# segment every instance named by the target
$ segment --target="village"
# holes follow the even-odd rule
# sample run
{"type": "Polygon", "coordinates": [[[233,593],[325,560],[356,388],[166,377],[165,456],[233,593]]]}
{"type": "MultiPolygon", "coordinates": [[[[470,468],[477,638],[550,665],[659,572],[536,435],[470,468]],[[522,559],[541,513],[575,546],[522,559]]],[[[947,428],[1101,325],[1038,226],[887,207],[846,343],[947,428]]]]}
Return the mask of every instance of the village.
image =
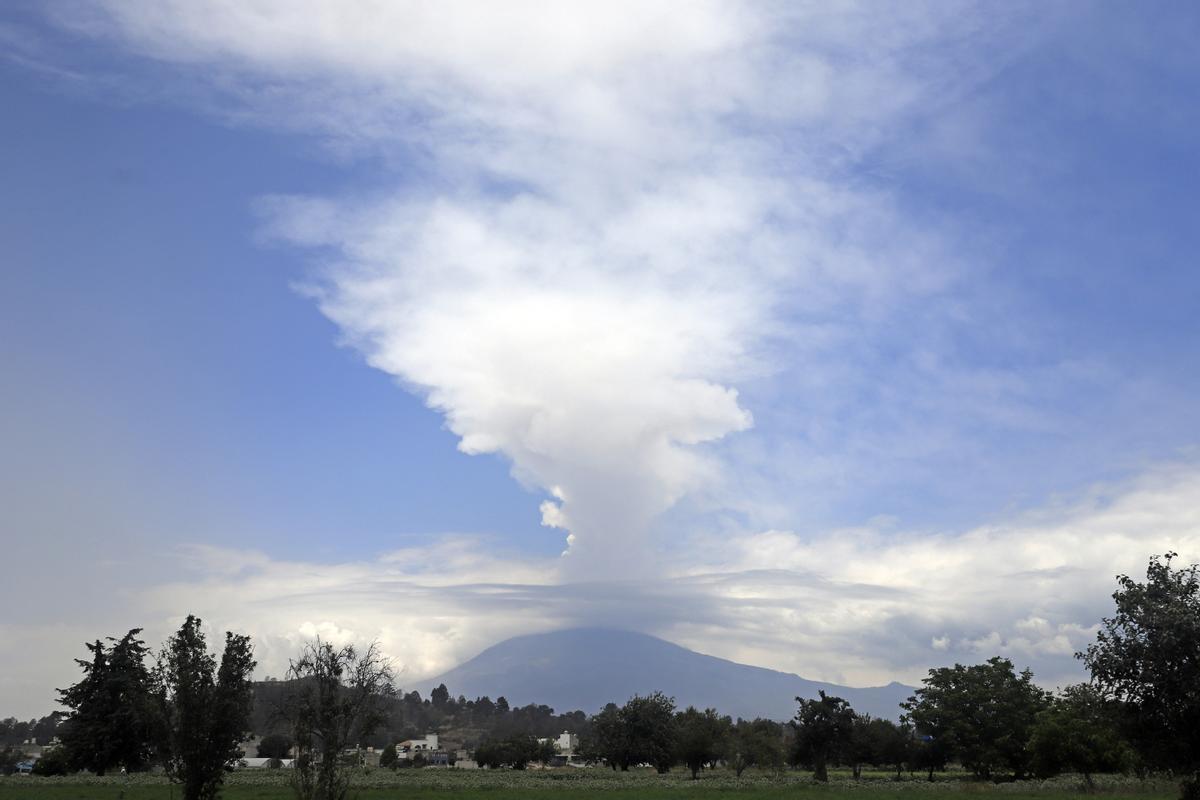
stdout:
{"type": "MultiPolygon", "coordinates": [[[[475,752],[456,743],[440,741],[438,733],[434,732],[417,739],[408,739],[380,748],[372,746],[350,748],[343,751],[343,759],[350,764],[368,768],[428,768],[489,769],[475,760],[475,752]]],[[[289,769],[295,767],[296,747],[288,748],[288,757],[258,755],[263,739],[251,733],[245,736],[238,747],[244,755],[229,766],[234,769],[289,769]]],[[[565,730],[556,737],[537,739],[539,744],[553,749],[554,754],[548,760],[531,763],[529,768],[536,769],[588,766],[579,753],[579,736],[565,730]]],[[[20,755],[14,770],[17,774],[33,774],[38,761],[61,746],[60,740],[56,737],[43,746],[30,738],[16,748],[20,755]]]]}

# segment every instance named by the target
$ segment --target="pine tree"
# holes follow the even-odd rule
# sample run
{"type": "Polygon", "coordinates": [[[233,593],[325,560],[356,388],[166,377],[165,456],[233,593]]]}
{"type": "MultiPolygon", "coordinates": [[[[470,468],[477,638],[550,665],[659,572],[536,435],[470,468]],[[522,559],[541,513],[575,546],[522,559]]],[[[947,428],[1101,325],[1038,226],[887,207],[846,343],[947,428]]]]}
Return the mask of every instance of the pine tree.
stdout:
{"type": "Polygon", "coordinates": [[[138,637],[142,629],[133,629],[118,641],[109,637],[110,646],[99,640],[86,645],[92,655],[91,661],[77,660],[84,672],[83,680],[60,692],[60,703],[73,710],[60,733],[69,764],[73,769],[88,769],[100,775],[121,765],[130,771],[144,769],[150,762],[155,751],[156,727],[154,697],[154,678],[146,663],[148,649],[138,637]]]}
{"type": "Polygon", "coordinates": [[[244,754],[237,748],[249,718],[253,697],[250,675],[255,665],[248,637],[226,633],[225,647],[220,662],[208,651],[200,620],[190,614],[177,633],[168,641],[160,660],[162,687],[161,698],[166,737],[166,767],[171,777],[183,785],[183,800],[213,800],[217,797],[226,767],[244,754]]]}

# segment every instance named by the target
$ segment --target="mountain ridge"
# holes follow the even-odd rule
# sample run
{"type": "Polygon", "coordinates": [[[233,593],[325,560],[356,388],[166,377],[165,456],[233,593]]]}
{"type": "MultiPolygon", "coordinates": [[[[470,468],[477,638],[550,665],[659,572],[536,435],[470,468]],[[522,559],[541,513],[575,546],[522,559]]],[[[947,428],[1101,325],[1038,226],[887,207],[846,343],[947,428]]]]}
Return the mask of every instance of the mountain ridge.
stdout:
{"type": "Polygon", "coordinates": [[[819,690],[844,698],[859,712],[894,720],[900,716],[899,703],[911,695],[914,688],[895,682],[873,687],[848,687],[700,653],[648,634],[612,628],[586,627],[513,637],[493,645],[455,668],[412,686],[424,696],[443,682],[453,695],[505,697],[511,705],[546,704],[561,712],[578,709],[593,714],[609,702],[622,703],[631,696],[660,690],[676,698],[678,706],[711,707],[735,717],[787,720],[795,713],[795,697],[815,698],[819,690]]]}

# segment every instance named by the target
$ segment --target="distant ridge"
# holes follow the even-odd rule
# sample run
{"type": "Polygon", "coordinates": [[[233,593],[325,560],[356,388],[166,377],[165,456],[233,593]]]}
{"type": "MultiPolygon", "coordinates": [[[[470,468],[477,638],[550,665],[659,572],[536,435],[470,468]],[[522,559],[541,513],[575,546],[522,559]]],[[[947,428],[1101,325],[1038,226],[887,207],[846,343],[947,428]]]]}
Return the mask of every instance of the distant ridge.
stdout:
{"type": "Polygon", "coordinates": [[[561,712],[580,709],[593,714],[609,702],[622,703],[631,696],[659,690],[676,698],[678,706],[712,707],[735,717],[787,720],[795,713],[795,697],[816,697],[819,690],[847,699],[857,712],[894,720],[900,716],[899,703],[911,695],[913,688],[894,682],[878,687],[856,688],[808,680],[793,674],[743,664],[695,652],[650,635],[628,631],[598,628],[582,628],[515,637],[494,645],[463,664],[435,678],[405,688],[428,698],[431,689],[444,682],[452,695],[505,697],[511,705],[546,704],[561,712]]]}

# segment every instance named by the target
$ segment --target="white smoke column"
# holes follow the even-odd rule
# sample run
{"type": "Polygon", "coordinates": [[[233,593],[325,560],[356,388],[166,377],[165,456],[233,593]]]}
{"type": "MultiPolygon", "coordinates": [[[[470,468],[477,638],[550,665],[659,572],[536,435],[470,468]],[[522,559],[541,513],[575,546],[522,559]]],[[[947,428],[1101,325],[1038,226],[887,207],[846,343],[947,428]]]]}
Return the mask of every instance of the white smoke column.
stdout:
{"type": "MultiPolygon", "coordinates": [[[[464,453],[501,453],[511,459],[518,479],[555,495],[543,504],[544,523],[570,531],[570,569],[590,577],[627,573],[648,562],[641,548],[650,520],[716,475],[714,465],[693,447],[749,426],[750,416],[720,379],[737,372],[762,308],[734,274],[725,284],[704,257],[712,241],[672,241],[670,231],[659,229],[650,235],[664,247],[694,253],[691,268],[668,275],[649,266],[656,253],[641,252],[624,231],[645,230],[648,215],[664,212],[649,199],[590,228],[529,197],[469,208],[446,201],[376,209],[361,229],[321,204],[289,205],[294,227],[336,235],[349,260],[333,271],[321,307],[368,355],[371,364],[405,381],[444,414],[464,453]]],[[[748,226],[754,221],[726,217],[737,208],[705,209],[706,200],[697,186],[689,195],[698,208],[669,210],[672,214],[711,215],[705,226],[687,224],[687,232],[709,227],[711,239],[729,237],[730,224],[748,226]]]]}
{"type": "Polygon", "coordinates": [[[530,65],[508,51],[482,67],[454,65],[441,75],[470,99],[451,104],[424,94],[442,139],[424,142],[440,171],[455,178],[444,192],[346,212],[322,203],[279,200],[276,227],[293,240],[334,246],[340,254],[319,294],[322,309],[375,366],[395,376],[440,410],[466,453],[499,453],[511,460],[516,478],[553,496],[541,504],[544,524],[566,530],[567,574],[579,578],[627,577],[654,568],[646,537],[651,522],[685,495],[713,481],[720,471],[698,446],[748,427],[752,420],[728,382],[750,370],[755,342],[770,327],[763,273],[783,269],[770,217],[785,214],[785,193],[717,121],[761,75],[748,75],[729,59],[748,33],[747,22],[716,4],[640,11],[628,6],[616,18],[593,6],[601,24],[581,30],[574,12],[556,21],[544,5],[523,21],[537,63],[530,65]],[[575,51],[556,51],[563,30],[581,33],[575,51]],[[675,20],[676,29],[663,38],[660,19],[675,20]]]}

